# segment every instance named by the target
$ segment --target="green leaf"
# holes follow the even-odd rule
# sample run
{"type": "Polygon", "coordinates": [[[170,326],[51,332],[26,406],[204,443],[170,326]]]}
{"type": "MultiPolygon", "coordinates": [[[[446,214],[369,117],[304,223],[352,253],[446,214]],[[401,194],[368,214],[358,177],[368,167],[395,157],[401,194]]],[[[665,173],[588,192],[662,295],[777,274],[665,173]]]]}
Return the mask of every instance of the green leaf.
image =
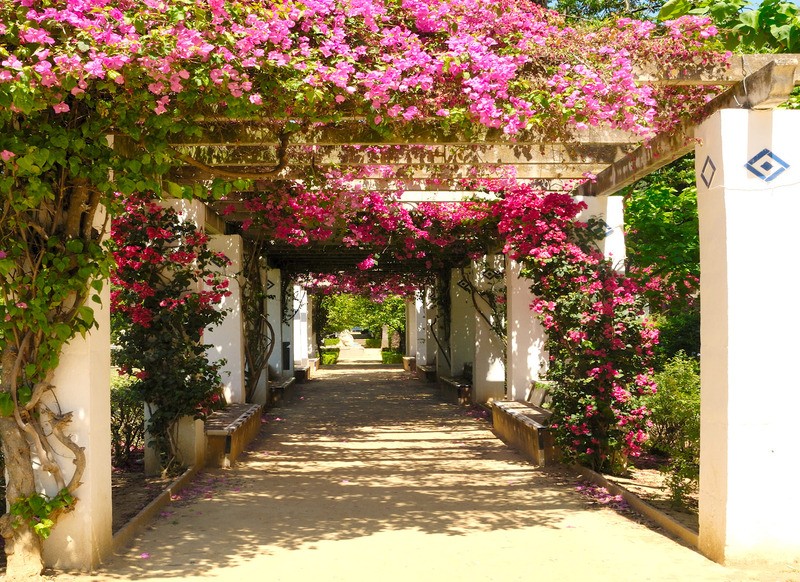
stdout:
{"type": "Polygon", "coordinates": [[[692,4],[686,0],[670,0],[664,4],[658,14],[658,19],[662,21],[674,19],[686,14],[691,10],[692,4]]]}
{"type": "Polygon", "coordinates": [[[95,320],[94,316],[94,312],[92,308],[84,305],[78,308],[77,313],[77,319],[83,322],[87,328],[92,326],[95,320]]]}
{"type": "Polygon", "coordinates": [[[14,409],[14,403],[11,395],[5,392],[0,392],[0,416],[7,417],[12,416],[14,409]]]}
{"type": "Polygon", "coordinates": [[[70,239],[66,244],[66,250],[72,253],[77,254],[82,252],[84,248],[83,242],[78,239],[70,239]]]}

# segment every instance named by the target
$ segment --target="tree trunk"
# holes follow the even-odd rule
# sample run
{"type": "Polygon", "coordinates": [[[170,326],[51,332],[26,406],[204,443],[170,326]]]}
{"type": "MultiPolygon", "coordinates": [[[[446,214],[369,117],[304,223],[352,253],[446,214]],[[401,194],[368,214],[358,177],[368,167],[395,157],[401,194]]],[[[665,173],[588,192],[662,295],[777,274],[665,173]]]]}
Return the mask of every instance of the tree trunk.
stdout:
{"type": "MultiPolygon", "coordinates": [[[[42,545],[40,538],[27,523],[21,522],[16,527],[12,527],[13,516],[5,515],[2,520],[0,528],[5,541],[5,550],[7,558],[7,567],[6,582],[15,581],[27,581],[38,578],[43,568],[42,545]]],[[[0,438],[6,463],[6,499],[10,505],[21,497],[28,497],[35,492],[34,474],[31,461],[30,445],[12,418],[2,417],[0,421],[0,438]]]]}
{"type": "MultiPolygon", "coordinates": [[[[0,437],[5,461],[6,477],[6,497],[9,506],[21,497],[29,497],[36,491],[30,444],[13,417],[0,417],[0,437]]],[[[0,520],[0,533],[5,539],[5,551],[7,558],[6,582],[35,580],[39,578],[43,568],[42,547],[41,539],[27,523],[20,522],[16,528],[12,528],[13,516],[6,514],[0,520]]],[[[9,392],[12,384],[11,377],[15,353],[10,349],[6,349],[2,356],[3,373],[0,391],[9,392]]]]}

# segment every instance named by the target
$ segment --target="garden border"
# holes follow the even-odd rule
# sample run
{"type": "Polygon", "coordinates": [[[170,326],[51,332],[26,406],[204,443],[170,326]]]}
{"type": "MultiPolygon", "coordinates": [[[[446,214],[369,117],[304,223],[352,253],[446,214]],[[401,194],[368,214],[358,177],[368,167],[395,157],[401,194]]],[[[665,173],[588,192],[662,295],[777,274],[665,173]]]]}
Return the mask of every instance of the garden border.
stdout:
{"type": "Polygon", "coordinates": [[[606,488],[610,493],[621,496],[633,510],[651,520],[671,534],[695,549],[699,550],[699,533],[695,532],[681,524],[620,485],[612,482],[602,475],[588,468],[574,465],[582,477],[599,486],[606,488]]]}
{"type": "Polygon", "coordinates": [[[154,499],[149,503],[112,536],[112,551],[116,553],[128,547],[137,534],[153,521],[158,512],[172,502],[172,496],[180,491],[188,485],[201,470],[200,466],[192,465],[174,480],[154,499]]]}

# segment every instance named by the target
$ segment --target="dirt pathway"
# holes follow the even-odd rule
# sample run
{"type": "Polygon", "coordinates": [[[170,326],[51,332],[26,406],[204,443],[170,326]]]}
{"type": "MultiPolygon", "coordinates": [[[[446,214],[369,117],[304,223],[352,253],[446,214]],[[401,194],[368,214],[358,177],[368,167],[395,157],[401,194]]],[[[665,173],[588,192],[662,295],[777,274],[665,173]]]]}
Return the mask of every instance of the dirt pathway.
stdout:
{"type": "Polygon", "coordinates": [[[485,422],[455,406],[438,402],[431,385],[412,380],[399,369],[349,362],[319,374],[317,379],[297,387],[291,399],[270,414],[258,440],[234,469],[206,471],[124,554],[115,557],[93,576],[57,575],[57,582],[88,580],[232,580],[385,582],[562,580],[637,581],[735,581],[764,579],[723,568],[666,537],[606,508],[591,507],[576,491],[570,474],[536,469],[494,437],[485,422]]]}

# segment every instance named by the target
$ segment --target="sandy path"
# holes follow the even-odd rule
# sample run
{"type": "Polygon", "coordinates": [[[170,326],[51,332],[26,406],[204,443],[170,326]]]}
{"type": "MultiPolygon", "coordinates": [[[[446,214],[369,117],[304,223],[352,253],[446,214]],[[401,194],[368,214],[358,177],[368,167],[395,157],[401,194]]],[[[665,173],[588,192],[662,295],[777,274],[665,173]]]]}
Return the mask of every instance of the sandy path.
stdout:
{"type": "Polygon", "coordinates": [[[495,438],[486,424],[457,407],[439,402],[431,386],[412,380],[402,371],[350,363],[319,374],[318,379],[299,386],[285,406],[273,410],[259,438],[235,469],[208,471],[126,551],[112,559],[94,576],[58,575],[58,582],[85,580],[155,580],[386,581],[589,580],[612,581],[736,581],[756,579],[720,566],[664,536],[606,508],[592,508],[575,491],[575,482],[568,474],[534,468],[495,438]]]}

